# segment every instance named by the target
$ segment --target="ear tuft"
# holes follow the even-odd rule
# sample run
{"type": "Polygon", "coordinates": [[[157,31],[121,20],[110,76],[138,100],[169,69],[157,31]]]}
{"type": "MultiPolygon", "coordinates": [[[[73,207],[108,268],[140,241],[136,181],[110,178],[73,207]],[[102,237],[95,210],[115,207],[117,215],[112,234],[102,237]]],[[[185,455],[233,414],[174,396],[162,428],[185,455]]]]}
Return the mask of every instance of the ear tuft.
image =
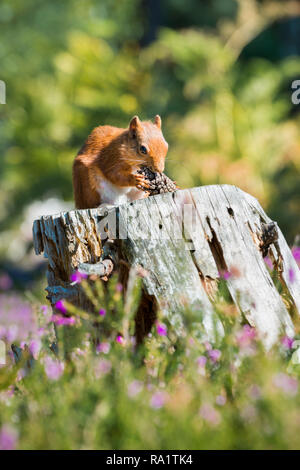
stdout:
{"type": "Polygon", "coordinates": [[[134,116],[131,120],[129,125],[129,129],[132,130],[136,130],[139,126],[140,128],[141,123],[139,118],[138,116],[134,116]]]}
{"type": "Polygon", "coordinates": [[[154,122],[156,126],[160,129],[161,129],[161,117],[158,115],[156,115],[154,119],[154,122]]]}

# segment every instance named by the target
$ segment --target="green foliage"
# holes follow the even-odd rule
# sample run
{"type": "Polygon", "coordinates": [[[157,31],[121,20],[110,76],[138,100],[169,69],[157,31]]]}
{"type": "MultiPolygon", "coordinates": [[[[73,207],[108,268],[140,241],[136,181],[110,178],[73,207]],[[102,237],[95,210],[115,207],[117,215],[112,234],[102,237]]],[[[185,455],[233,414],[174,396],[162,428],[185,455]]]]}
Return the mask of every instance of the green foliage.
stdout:
{"type": "Polygon", "coordinates": [[[221,183],[235,184],[258,197],[272,217],[278,220],[291,242],[300,228],[296,216],[299,211],[299,116],[291,114],[290,83],[300,72],[299,56],[284,58],[276,63],[253,56],[247,60],[238,58],[245,45],[245,37],[250,42],[260,28],[266,28],[274,16],[270,7],[265,13],[264,2],[215,1],[198,9],[198,2],[190,1],[190,8],[174,0],[165,3],[161,10],[163,26],[157,23],[157,39],[146,47],[140,47],[147,23],[142,1],[116,2],[111,0],[50,2],[46,0],[20,2],[3,0],[0,7],[1,35],[0,55],[2,80],[7,84],[7,104],[0,107],[0,206],[0,227],[5,230],[13,223],[17,230],[24,206],[33,201],[53,194],[72,200],[71,167],[73,158],[92,128],[100,124],[126,126],[131,116],[136,113],[147,119],[158,113],[162,115],[164,132],[170,145],[166,171],[183,187],[202,184],[221,183]],[[210,29],[195,29],[208,24],[210,29]],[[247,17],[253,28],[249,33],[247,17]]]}

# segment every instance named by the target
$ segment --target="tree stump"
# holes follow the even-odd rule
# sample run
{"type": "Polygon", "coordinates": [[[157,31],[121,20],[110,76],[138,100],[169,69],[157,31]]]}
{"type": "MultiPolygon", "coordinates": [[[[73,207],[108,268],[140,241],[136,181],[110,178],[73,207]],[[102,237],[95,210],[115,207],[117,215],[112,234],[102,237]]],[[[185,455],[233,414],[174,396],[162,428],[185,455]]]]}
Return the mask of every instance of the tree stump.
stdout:
{"type": "Polygon", "coordinates": [[[48,298],[53,306],[60,299],[65,299],[88,311],[92,308],[78,285],[72,285],[69,280],[72,272],[77,269],[102,276],[109,276],[112,266],[124,265],[138,267],[143,271],[143,281],[144,302],[138,312],[138,323],[145,325],[138,332],[141,337],[148,332],[152,322],[151,305],[157,305],[172,324],[180,330],[184,321],[184,313],[187,306],[202,318],[207,338],[213,340],[216,333],[223,335],[223,327],[214,310],[213,303],[213,293],[220,276],[224,278],[232,298],[243,318],[256,328],[266,347],[271,347],[282,333],[293,336],[294,332],[292,317],[300,312],[300,272],[285,239],[276,223],[270,220],[255,198],[234,186],[226,185],[212,185],[173,192],[154,196],[109,209],[102,208],[64,212],[50,216],[43,216],[34,221],[33,230],[34,245],[36,254],[43,253],[48,260],[47,281],[48,298]],[[264,260],[267,254],[271,259],[280,283],[281,295],[274,283],[264,260]]]}

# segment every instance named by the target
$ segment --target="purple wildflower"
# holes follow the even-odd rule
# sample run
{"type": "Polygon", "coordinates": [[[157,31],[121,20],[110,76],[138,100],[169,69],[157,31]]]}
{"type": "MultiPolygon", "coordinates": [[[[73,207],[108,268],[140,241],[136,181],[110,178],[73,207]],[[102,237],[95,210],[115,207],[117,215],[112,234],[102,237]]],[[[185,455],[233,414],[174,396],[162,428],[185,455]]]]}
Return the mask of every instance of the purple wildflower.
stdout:
{"type": "Polygon", "coordinates": [[[287,349],[292,349],[294,340],[293,338],[286,336],[284,336],[281,341],[283,346],[287,349]]]}
{"type": "Polygon", "coordinates": [[[5,274],[0,275],[0,289],[4,291],[9,290],[13,285],[13,283],[11,278],[7,273],[3,273],[5,274]]]}
{"type": "Polygon", "coordinates": [[[213,349],[208,352],[208,355],[212,362],[215,363],[219,361],[221,356],[221,351],[217,349],[213,349]]]}
{"type": "Polygon", "coordinates": [[[261,398],[262,392],[261,394],[261,389],[258,385],[254,384],[250,386],[249,391],[249,395],[253,400],[257,400],[261,398]]]}
{"type": "Polygon", "coordinates": [[[99,313],[100,316],[105,316],[106,314],[106,309],[102,308],[101,308],[98,313],[99,313]]]}
{"type": "Polygon", "coordinates": [[[76,284],[81,282],[82,279],[86,279],[88,276],[87,274],[79,272],[80,271],[76,271],[70,275],[70,281],[76,283],[76,284]]]}
{"type": "Polygon", "coordinates": [[[39,337],[43,336],[45,333],[45,329],[44,327],[40,327],[40,329],[39,327],[37,333],[39,337]]]}
{"type": "Polygon", "coordinates": [[[38,326],[36,320],[33,310],[30,304],[25,301],[15,293],[14,295],[9,295],[2,293],[0,296],[0,316],[1,320],[0,331],[0,339],[5,339],[9,342],[22,341],[28,340],[29,337],[35,337],[36,335],[38,326]]]}
{"type": "Polygon", "coordinates": [[[167,334],[167,329],[166,325],[162,323],[158,323],[156,328],[157,330],[158,335],[162,336],[166,336],[167,334]]]}
{"type": "Polygon", "coordinates": [[[57,325],[74,325],[76,321],[74,317],[64,317],[60,315],[53,315],[50,320],[51,321],[57,325]]]}
{"type": "Polygon", "coordinates": [[[105,354],[108,354],[110,350],[110,344],[108,342],[104,342],[99,344],[98,344],[96,348],[97,353],[98,352],[101,352],[105,354]]]}
{"type": "Polygon", "coordinates": [[[47,305],[41,305],[40,309],[44,316],[45,314],[45,317],[48,313],[49,309],[47,305]]]}
{"type": "Polygon", "coordinates": [[[0,450],[13,450],[16,448],[18,437],[16,430],[9,425],[5,424],[1,427],[0,432],[0,450]]]}
{"type": "Polygon", "coordinates": [[[124,339],[122,335],[117,335],[116,340],[116,342],[120,344],[124,344],[124,339]]]}
{"type": "Polygon", "coordinates": [[[299,265],[300,263],[300,247],[294,246],[296,247],[292,247],[292,253],[295,260],[299,265]]]}
{"type": "Polygon", "coordinates": [[[226,403],[226,397],[223,395],[218,395],[216,398],[216,404],[220,406],[224,406],[226,403]]]}
{"type": "Polygon", "coordinates": [[[116,286],[116,291],[118,292],[122,292],[123,288],[123,285],[121,283],[117,283],[116,286]]]}
{"type": "Polygon", "coordinates": [[[111,361],[110,361],[106,359],[99,359],[99,360],[96,365],[95,370],[95,375],[97,379],[106,374],[109,373],[112,367],[111,361]]]}
{"type": "Polygon", "coordinates": [[[58,301],[55,304],[55,308],[60,311],[64,314],[68,313],[67,312],[67,309],[64,303],[64,300],[63,299],[58,301]]]}
{"type": "Polygon", "coordinates": [[[273,379],[273,381],[274,385],[288,395],[293,396],[297,395],[298,387],[298,382],[295,378],[284,373],[278,373],[273,379]]]}
{"type": "Polygon", "coordinates": [[[156,391],[152,396],[150,402],[150,406],[154,409],[158,409],[163,407],[166,401],[167,397],[167,396],[166,392],[162,391],[156,391]]]}
{"type": "Polygon", "coordinates": [[[242,409],[240,414],[244,421],[250,423],[254,422],[257,417],[257,413],[256,409],[252,404],[248,404],[242,409]]]}
{"type": "Polygon", "coordinates": [[[32,340],[29,345],[29,350],[32,355],[35,358],[33,359],[37,359],[38,354],[41,348],[41,341],[39,340],[32,340]]]}
{"type": "Polygon", "coordinates": [[[6,331],[6,338],[9,343],[13,342],[17,339],[18,331],[18,326],[16,325],[12,325],[8,327],[6,331]]]}
{"type": "Polygon", "coordinates": [[[296,274],[295,276],[295,272],[291,267],[288,271],[288,277],[290,282],[293,283],[295,282],[296,274]]]}
{"type": "Polygon", "coordinates": [[[200,409],[200,415],[206,422],[212,426],[216,426],[220,423],[221,419],[219,412],[210,404],[208,402],[207,404],[203,404],[200,409]]]}
{"type": "Polygon", "coordinates": [[[61,376],[63,372],[64,367],[63,363],[57,361],[48,356],[48,357],[45,358],[45,370],[47,377],[51,380],[58,380],[61,376]]]}
{"type": "Polygon", "coordinates": [[[17,375],[17,382],[22,380],[26,375],[26,372],[24,368],[22,368],[18,370],[17,375]]]}
{"type": "Polygon", "coordinates": [[[222,273],[221,271],[221,276],[224,280],[228,280],[232,275],[230,271],[223,271],[222,273]]]}
{"type": "Polygon", "coordinates": [[[255,329],[248,325],[244,325],[241,331],[238,332],[236,336],[237,341],[238,345],[242,348],[246,348],[249,347],[256,336],[256,332],[255,329]]]}
{"type": "Polygon", "coordinates": [[[273,264],[269,256],[266,256],[264,259],[264,260],[266,264],[270,270],[273,270],[273,264]]]}
{"type": "Polygon", "coordinates": [[[205,367],[207,360],[208,359],[204,356],[202,355],[200,356],[196,359],[198,367],[203,368],[205,367]]]}
{"type": "Polygon", "coordinates": [[[143,387],[143,383],[142,382],[138,380],[134,380],[129,384],[127,389],[128,391],[128,395],[131,399],[132,398],[139,394],[141,391],[143,387]]]}

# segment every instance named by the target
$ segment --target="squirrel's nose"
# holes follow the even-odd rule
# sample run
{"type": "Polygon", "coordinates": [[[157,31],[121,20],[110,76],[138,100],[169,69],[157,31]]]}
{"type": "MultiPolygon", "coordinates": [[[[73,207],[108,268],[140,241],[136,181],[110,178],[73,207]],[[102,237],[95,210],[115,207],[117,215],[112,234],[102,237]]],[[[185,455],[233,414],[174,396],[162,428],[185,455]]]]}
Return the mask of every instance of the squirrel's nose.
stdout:
{"type": "Polygon", "coordinates": [[[164,162],[159,162],[161,163],[155,163],[154,165],[154,169],[157,173],[158,172],[162,173],[164,170],[164,162]]]}

